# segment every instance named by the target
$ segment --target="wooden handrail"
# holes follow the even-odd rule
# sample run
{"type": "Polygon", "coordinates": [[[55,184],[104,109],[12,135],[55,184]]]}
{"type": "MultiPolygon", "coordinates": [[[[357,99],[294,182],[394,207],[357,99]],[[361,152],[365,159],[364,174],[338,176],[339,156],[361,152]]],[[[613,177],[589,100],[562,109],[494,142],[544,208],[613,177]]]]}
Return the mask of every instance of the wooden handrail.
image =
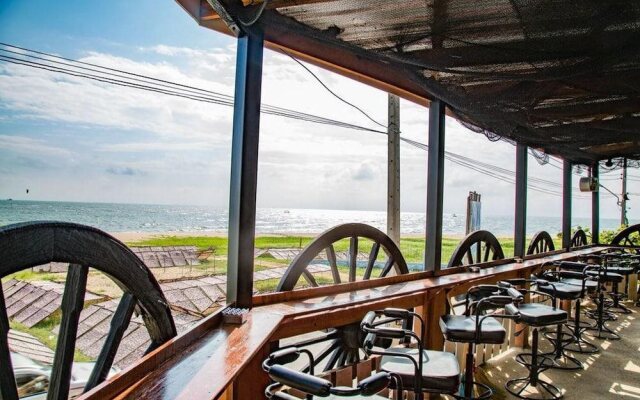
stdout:
{"type": "Polygon", "coordinates": [[[131,398],[198,399],[216,399],[229,387],[233,387],[234,399],[261,398],[267,378],[259,366],[271,348],[271,343],[279,339],[326,328],[345,325],[360,320],[367,311],[389,307],[415,307],[426,320],[429,335],[425,335],[425,342],[432,348],[442,348],[443,340],[437,325],[446,305],[446,296],[452,289],[482,281],[528,276],[532,270],[552,261],[567,260],[603,250],[607,247],[593,246],[572,251],[540,256],[517,263],[509,260],[481,269],[478,273],[468,272],[438,276],[427,273],[412,274],[349,284],[352,290],[344,292],[344,284],[337,291],[325,288],[308,289],[281,294],[259,297],[263,305],[251,309],[249,322],[239,326],[221,324],[220,315],[216,313],[192,330],[174,339],[143,358],[140,362],[80,398],[84,399],[131,398]]]}

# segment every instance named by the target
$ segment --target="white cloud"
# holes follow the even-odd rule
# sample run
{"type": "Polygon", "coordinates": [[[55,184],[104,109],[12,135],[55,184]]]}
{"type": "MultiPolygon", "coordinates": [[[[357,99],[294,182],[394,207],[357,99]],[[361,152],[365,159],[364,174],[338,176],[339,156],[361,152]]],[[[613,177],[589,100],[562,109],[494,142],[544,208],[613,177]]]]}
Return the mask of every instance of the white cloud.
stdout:
{"type": "Polygon", "coordinates": [[[17,153],[31,155],[36,155],[50,157],[67,157],[72,155],[71,151],[65,148],[55,146],[47,143],[43,140],[35,139],[26,136],[8,135],[0,134],[0,149],[10,150],[17,153]]]}

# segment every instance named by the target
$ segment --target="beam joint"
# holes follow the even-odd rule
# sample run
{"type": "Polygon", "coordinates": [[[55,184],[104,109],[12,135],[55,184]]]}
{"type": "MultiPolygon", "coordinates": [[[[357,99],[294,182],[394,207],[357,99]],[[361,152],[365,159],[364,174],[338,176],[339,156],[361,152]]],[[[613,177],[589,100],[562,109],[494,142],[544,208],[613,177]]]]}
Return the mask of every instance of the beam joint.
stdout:
{"type": "Polygon", "coordinates": [[[261,33],[248,33],[238,37],[235,90],[231,160],[230,201],[229,206],[227,303],[242,307],[251,307],[253,292],[254,252],[258,159],[259,130],[263,55],[263,37],[261,33]]]}
{"type": "Polygon", "coordinates": [[[444,182],[444,165],[445,135],[445,113],[446,105],[440,100],[433,100],[430,105],[429,110],[429,122],[427,188],[426,230],[425,251],[425,256],[424,271],[438,271],[441,269],[443,200],[444,182]]]}
{"type": "Polygon", "coordinates": [[[516,146],[516,166],[515,211],[514,253],[515,257],[521,258],[525,256],[526,228],[527,194],[528,157],[528,147],[524,144],[518,143],[516,146]]]}

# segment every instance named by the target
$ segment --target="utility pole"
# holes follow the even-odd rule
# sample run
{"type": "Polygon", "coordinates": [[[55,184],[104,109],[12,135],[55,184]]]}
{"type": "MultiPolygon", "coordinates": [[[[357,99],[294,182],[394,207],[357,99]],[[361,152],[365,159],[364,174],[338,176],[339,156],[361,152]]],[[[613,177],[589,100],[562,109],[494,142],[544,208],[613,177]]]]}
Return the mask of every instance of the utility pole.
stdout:
{"type": "Polygon", "coordinates": [[[628,197],[627,194],[627,159],[626,156],[623,160],[622,179],[622,190],[620,203],[621,207],[621,220],[620,224],[626,226],[628,225],[627,215],[626,210],[627,209],[626,202],[628,197]]]}
{"type": "Polygon", "coordinates": [[[387,234],[399,247],[400,243],[400,101],[398,96],[389,93],[388,98],[388,187],[387,204],[387,234]]]}

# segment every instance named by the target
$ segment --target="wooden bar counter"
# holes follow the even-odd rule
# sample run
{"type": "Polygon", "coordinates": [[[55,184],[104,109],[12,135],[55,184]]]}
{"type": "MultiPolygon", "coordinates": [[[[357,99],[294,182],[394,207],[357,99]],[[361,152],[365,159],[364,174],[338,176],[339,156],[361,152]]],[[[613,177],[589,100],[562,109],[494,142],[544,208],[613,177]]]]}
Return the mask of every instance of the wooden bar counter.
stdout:
{"type": "Polygon", "coordinates": [[[181,399],[216,399],[222,396],[239,399],[262,398],[266,376],[260,369],[260,364],[271,348],[271,343],[279,339],[359,321],[367,311],[389,307],[420,307],[427,322],[426,343],[431,347],[442,346],[442,336],[438,328],[433,326],[442,313],[447,291],[462,285],[470,286],[480,281],[489,281],[528,276],[533,270],[553,261],[567,260],[605,250],[603,246],[592,246],[568,252],[558,252],[540,257],[530,258],[518,263],[508,260],[490,263],[478,272],[461,272],[436,276],[431,273],[417,273],[338,285],[255,296],[253,308],[246,323],[242,325],[223,325],[219,313],[212,315],[192,330],[170,341],[146,356],[139,362],[81,397],[87,399],[124,398],[181,399]]]}

